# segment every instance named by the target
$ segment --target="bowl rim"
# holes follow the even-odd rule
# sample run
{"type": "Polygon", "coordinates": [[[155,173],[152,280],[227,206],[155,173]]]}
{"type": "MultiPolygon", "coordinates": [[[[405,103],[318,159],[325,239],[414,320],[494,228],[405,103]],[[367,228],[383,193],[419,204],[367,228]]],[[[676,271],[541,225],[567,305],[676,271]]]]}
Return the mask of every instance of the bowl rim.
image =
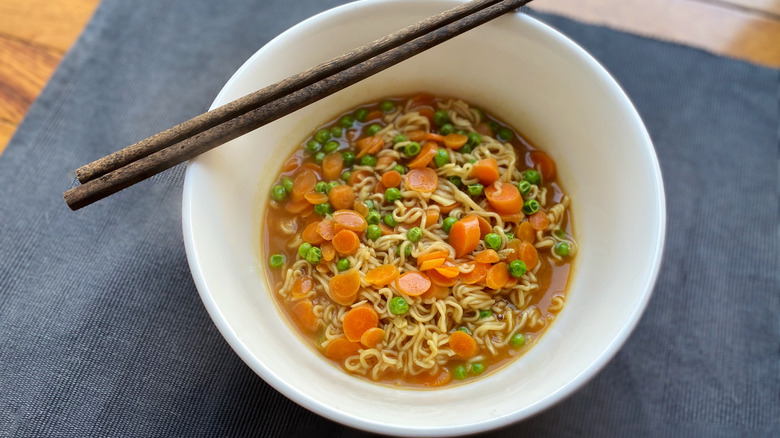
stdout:
{"type": "MultiPolygon", "coordinates": [[[[243,361],[269,385],[297,404],[319,415],[347,426],[371,432],[409,436],[423,434],[430,436],[446,436],[470,434],[503,427],[534,416],[560,402],[581,388],[609,363],[625,343],[639,322],[649,302],[659,274],[664,251],[666,231],[666,201],[661,169],[651,139],[639,114],[631,101],[614,77],[591,55],[579,45],[554,28],[521,11],[516,11],[509,14],[524,20],[527,25],[555,40],[610,82],[630,109],[631,117],[635,122],[646,145],[655,186],[656,201],[658,206],[658,232],[654,244],[654,255],[645,287],[621,330],[615,334],[611,343],[586,367],[575,378],[555,392],[522,410],[515,411],[510,414],[464,425],[440,426],[433,428],[407,427],[400,425],[391,427],[361,418],[339,410],[313,398],[289,385],[255,357],[251,350],[243,343],[215,301],[201,270],[195,235],[192,226],[194,190],[193,185],[193,170],[198,158],[190,160],[186,166],[182,198],[182,221],[184,246],[193,279],[201,299],[213,322],[223,337],[243,361]]],[[[291,34],[299,32],[349,8],[362,7],[356,3],[382,4],[392,2],[396,0],[371,0],[367,2],[350,2],[321,12],[289,28],[262,46],[238,68],[218,93],[209,109],[214,109],[228,91],[252,64],[268,50],[291,34]]]]}

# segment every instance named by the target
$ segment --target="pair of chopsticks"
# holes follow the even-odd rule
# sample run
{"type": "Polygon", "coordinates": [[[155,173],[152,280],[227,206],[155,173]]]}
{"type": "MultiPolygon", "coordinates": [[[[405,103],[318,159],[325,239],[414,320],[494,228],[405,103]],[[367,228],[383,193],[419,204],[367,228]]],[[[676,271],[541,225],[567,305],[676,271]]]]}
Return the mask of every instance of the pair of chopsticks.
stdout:
{"type": "Polygon", "coordinates": [[[77,169],[76,176],[81,184],[63,193],[65,201],[72,210],[77,210],[282,117],[454,37],[526,4],[532,0],[473,0],[400,30],[317,66],[257,91],[166,130],[77,169]]]}

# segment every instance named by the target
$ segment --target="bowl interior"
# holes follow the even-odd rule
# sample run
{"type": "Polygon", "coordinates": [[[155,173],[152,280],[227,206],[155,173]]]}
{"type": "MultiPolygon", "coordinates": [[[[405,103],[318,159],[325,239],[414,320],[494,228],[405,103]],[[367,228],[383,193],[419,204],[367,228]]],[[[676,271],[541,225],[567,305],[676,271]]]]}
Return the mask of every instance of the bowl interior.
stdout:
{"type": "MultiPolygon", "coordinates": [[[[658,164],[648,136],[633,106],[608,74],[579,47],[546,26],[522,14],[511,13],[190,161],[186,173],[183,214],[186,251],[197,287],[212,318],[229,343],[253,370],[286,396],[317,413],[348,425],[377,432],[405,435],[446,435],[476,432],[525,418],[562,399],[592,377],[620,347],[638,320],[650,295],[660,265],[665,219],[663,189],[658,164]],[[509,123],[557,161],[561,183],[571,197],[574,230],[579,246],[563,312],[531,350],[504,369],[472,383],[431,391],[400,390],[370,383],[334,368],[300,339],[277,310],[259,261],[259,237],[263,208],[282,163],[307,134],[342,111],[382,97],[408,95],[421,91],[460,98],[482,107],[509,123]],[[631,251],[622,250],[625,241],[631,241],[631,251]]],[[[382,0],[352,3],[320,14],[289,30],[262,48],[233,76],[214,102],[215,107],[460,3],[453,0],[382,0]]]]}

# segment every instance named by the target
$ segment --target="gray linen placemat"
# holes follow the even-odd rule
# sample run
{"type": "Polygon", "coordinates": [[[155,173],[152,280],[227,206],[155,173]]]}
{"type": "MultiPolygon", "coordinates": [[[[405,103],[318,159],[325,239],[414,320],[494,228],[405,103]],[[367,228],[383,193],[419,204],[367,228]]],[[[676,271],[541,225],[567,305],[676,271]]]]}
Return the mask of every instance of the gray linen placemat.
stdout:
{"type": "MultiPolygon", "coordinates": [[[[181,166],[74,214],[65,206],[61,193],[73,183],[72,171],[81,165],[206,110],[225,81],[256,49],[290,26],[341,1],[179,0],[136,2],[106,0],[33,107],[0,160],[0,436],[364,436],[361,432],[324,420],[289,401],[258,378],[228,347],[204,310],[190,276],[180,233],[181,166]]],[[[654,295],[640,324],[624,348],[592,382],[557,406],[533,418],[484,436],[780,436],[780,303],[778,281],[778,132],[780,116],[780,72],[690,49],[547,15],[534,14],[580,43],[611,71],[637,106],[655,142],[665,180],[668,203],[668,236],[664,262],[654,295]]]]}

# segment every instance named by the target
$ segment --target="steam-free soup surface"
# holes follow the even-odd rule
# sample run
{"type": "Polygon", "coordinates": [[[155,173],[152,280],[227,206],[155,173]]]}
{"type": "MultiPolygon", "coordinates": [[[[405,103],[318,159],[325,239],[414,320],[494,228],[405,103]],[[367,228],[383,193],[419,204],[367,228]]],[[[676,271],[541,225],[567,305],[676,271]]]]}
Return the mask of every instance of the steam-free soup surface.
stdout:
{"type": "Polygon", "coordinates": [[[487,375],[530,348],[564,307],[566,286],[576,245],[569,222],[569,199],[557,181],[554,159],[529,144],[518,132],[491,115],[460,100],[421,94],[409,97],[389,98],[350,110],[308,136],[282,167],[264,216],[262,244],[270,285],[280,306],[308,343],[348,373],[386,384],[417,387],[438,387],[487,375]]]}

